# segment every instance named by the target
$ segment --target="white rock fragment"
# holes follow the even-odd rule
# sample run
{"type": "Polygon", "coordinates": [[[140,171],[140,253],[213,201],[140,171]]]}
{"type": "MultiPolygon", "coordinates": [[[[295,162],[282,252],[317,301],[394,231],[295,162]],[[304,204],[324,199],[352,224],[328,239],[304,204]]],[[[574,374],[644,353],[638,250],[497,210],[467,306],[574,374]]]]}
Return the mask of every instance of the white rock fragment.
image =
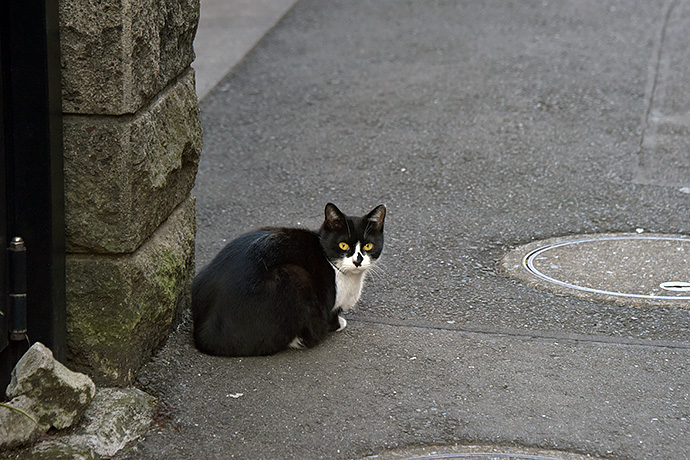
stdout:
{"type": "Polygon", "coordinates": [[[32,402],[26,396],[20,396],[13,399],[10,403],[0,406],[0,451],[21,446],[31,442],[38,438],[41,431],[38,424],[35,420],[30,412],[32,402]]]}
{"type": "Polygon", "coordinates": [[[43,454],[47,452],[61,452],[65,457],[72,456],[78,453],[86,458],[112,457],[128,444],[142,436],[147,430],[151,422],[155,398],[136,389],[100,388],[97,393],[91,405],[84,415],[82,422],[73,434],[39,444],[32,451],[37,454],[43,454]]]}
{"type": "Polygon", "coordinates": [[[19,396],[24,396],[30,400],[31,404],[28,410],[36,419],[41,429],[45,431],[51,427],[62,429],[72,426],[83,414],[89,405],[95,394],[96,389],[94,384],[89,377],[83,374],[71,371],[54,359],[52,351],[40,343],[35,343],[18,362],[11,374],[11,380],[6,392],[7,398],[15,398],[19,396]]]}

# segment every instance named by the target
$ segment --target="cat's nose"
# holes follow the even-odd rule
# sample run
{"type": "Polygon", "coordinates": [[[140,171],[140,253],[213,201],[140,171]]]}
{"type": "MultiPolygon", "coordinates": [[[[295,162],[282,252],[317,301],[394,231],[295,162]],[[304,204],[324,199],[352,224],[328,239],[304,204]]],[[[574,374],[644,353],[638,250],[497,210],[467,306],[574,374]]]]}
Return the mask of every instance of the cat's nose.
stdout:
{"type": "Polygon", "coordinates": [[[356,258],[353,259],[353,263],[356,267],[360,267],[363,261],[363,257],[361,253],[358,253],[356,257],[356,258]]]}

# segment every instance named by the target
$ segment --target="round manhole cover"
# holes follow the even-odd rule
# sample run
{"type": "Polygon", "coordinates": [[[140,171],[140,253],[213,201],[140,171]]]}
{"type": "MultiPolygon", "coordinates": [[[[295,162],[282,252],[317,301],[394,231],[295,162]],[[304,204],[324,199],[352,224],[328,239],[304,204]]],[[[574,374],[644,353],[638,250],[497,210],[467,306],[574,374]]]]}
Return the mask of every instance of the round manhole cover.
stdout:
{"type": "Polygon", "coordinates": [[[690,237],[674,235],[612,234],[600,234],[553,239],[532,243],[518,248],[506,255],[503,262],[504,268],[514,277],[524,282],[554,291],[590,299],[597,298],[640,303],[690,305],[690,237]]]}

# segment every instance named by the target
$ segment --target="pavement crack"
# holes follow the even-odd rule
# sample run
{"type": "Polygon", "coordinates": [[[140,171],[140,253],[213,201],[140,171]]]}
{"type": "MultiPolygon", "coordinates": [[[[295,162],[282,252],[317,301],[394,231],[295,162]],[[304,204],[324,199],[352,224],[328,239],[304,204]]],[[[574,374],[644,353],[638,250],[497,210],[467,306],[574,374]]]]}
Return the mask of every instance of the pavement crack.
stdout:
{"type": "Polygon", "coordinates": [[[650,120],[654,106],[660,103],[659,99],[659,82],[661,74],[663,51],[667,33],[668,25],[674,9],[678,4],[678,0],[668,0],[664,6],[663,21],[658,34],[652,56],[653,65],[650,66],[650,74],[648,80],[648,85],[645,97],[645,105],[642,123],[643,123],[640,141],[640,155],[645,147],[645,142],[649,139],[653,139],[656,133],[656,129],[654,124],[650,120]]]}
{"type": "Polygon", "coordinates": [[[690,350],[690,343],[666,340],[652,340],[574,333],[550,331],[523,330],[504,328],[493,328],[481,326],[463,325],[416,319],[411,320],[366,316],[360,315],[348,314],[348,321],[376,324],[399,327],[453,331],[464,333],[498,337],[512,337],[527,340],[544,340],[567,341],[571,342],[649,348],[690,350]]]}

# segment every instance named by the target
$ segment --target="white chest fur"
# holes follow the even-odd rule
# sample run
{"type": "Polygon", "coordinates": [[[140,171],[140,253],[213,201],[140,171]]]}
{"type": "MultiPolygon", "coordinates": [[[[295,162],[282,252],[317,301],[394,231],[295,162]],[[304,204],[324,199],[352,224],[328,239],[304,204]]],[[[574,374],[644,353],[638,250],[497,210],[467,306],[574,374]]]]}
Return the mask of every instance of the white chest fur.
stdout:
{"type": "Polygon", "coordinates": [[[365,272],[355,272],[343,273],[337,270],[336,271],[336,299],[334,309],[340,308],[344,311],[347,311],[353,307],[360,298],[364,282],[365,272]]]}

